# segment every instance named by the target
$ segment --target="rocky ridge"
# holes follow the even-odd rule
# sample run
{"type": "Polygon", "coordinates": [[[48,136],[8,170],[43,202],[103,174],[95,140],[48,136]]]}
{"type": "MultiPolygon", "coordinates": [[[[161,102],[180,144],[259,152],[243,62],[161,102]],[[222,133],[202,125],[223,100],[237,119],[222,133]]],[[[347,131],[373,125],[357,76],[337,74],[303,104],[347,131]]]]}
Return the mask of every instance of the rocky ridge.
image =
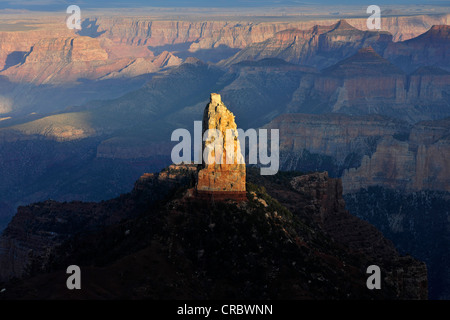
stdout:
{"type": "MultiPolygon", "coordinates": [[[[156,21],[143,18],[119,17],[110,18],[104,17],[92,17],[88,20],[97,27],[96,31],[102,36],[112,40],[117,43],[125,43],[135,45],[161,46],[167,44],[192,43],[189,50],[193,51],[216,48],[222,45],[232,48],[243,48],[253,43],[264,41],[281,31],[291,29],[306,30],[318,25],[331,25],[337,22],[337,19],[326,19],[292,22],[254,22],[232,21],[156,21]]],[[[394,41],[410,39],[421,34],[426,31],[433,25],[448,24],[448,14],[428,15],[393,17],[382,17],[382,29],[394,35],[394,41]],[[417,23],[418,19],[422,23],[417,23]]],[[[350,24],[361,30],[367,30],[366,23],[367,19],[349,19],[350,24]]]]}
{"type": "Polygon", "coordinates": [[[447,24],[430,26],[424,33],[405,41],[394,41],[390,33],[383,31],[368,31],[365,26],[358,28],[351,25],[345,20],[341,20],[330,26],[318,25],[308,29],[289,29],[281,31],[264,41],[249,45],[231,57],[220,62],[221,65],[228,66],[247,60],[256,60],[264,58],[279,58],[297,64],[312,66],[323,69],[351,56],[360,49],[371,46],[377,53],[402,69],[405,73],[410,73],[422,66],[434,66],[448,70],[449,58],[447,54],[449,28],[447,24]]]}
{"type": "Polygon", "coordinates": [[[137,182],[133,191],[116,199],[94,204],[45,202],[22,208],[2,236],[0,256],[3,281],[13,275],[26,278],[3,284],[7,289],[2,298],[54,299],[63,298],[104,299],[118,297],[129,299],[156,298],[213,298],[309,299],[427,299],[426,265],[409,257],[400,257],[390,242],[384,239],[376,229],[345,211],[340,180],[328,178],[327,174],[261,176],[252,169],[249,173],[247,187],[248,202],[237,204],[232,201],[219,204],[197,200],[187,188],[194,185],[196,166],[172,166],[158,174],[145,175],[137,182]],[[57,282],[64,278],[65,264],[76,262],[82,267],[84,277],[83,290],[74,293],[60,288],[57,282]],[[382,280],[383,290],[366,290],[366,267],[376,262],[384,270],[382,280]],[[264,184],[264,188],[253,183],[264,184]]]}
{"type": "Polygon", "coordinates": [[[150,55],[146,57],[119,57],[111,60],[106,49],[101,46],[101,42],[97,39],[84,36],[77,36],[68,38],[45,38],[37,42],[25,55],[23,63],[10,67],[1,74],[16,82],[25,82],[37,84],[49,84],[72,83],[80,78],[91,79],[107,79],[119,77],[135,77],[143,74],[156,72],[163,68],[181,64],[181,59],[166,51],[157,56],[150,55]]]}
{"type": "Polygon", "coordinates": [[[250,45],[232,57],[219,63],[228,66],[244,60],[256,60],[264,58],[279,58],[296,64],[312,66],[322,69],[350,56],[355,53],[360,49],[369,46],[373,46],[382,52],[392,41],[392,35],[386,32],[363,31],[352,26],[345,20],[341,20],[334,24],[327,26],[315,26],[307,30],[291,29],[279,32],[264,42],[257,43],[250,45]]]}

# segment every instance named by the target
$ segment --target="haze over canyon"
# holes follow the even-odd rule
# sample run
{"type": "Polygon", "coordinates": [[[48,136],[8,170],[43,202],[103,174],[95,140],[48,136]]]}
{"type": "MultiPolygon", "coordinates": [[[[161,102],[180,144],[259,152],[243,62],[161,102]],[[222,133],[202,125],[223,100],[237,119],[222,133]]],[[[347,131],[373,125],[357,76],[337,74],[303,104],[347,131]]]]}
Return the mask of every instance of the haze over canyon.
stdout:
{"type": "MultiPolygon", "coordinates": [[[[171,167],[172,131],[182,127],[193,133],[193,121],[201,121],[212,92],[218,93],[238,128],[278,129],[280,133],[280,175],[265,179],[250,172],[246,178],[251,190],[244,191],[245,174],[239,173],[240,199],[249,199],[250,206],[226,207],[238,218],[229,225],[223,223],[220,235],[227,238],[226,231],[249,227],[239,214],[255,214],[263,209],[274,233],[289,230],[282,236],[296,242],[296,249],[280,244],[283,260],[291,253],[300,259],[313,259],[315,268],[325,268],[324,278],[331,279],[330,261],[318,252],[342,262],[349,257],[353,271],[375,256],[384,263],[393,258],[388,293],[375,298],[450,298],[450,194],[450,11],[448,6],[404,6],[400,4],[382,7],[381,30],[368,30],[366,9],[355,6],[324,9],[319,6],[293,7],[292,11],[278,7],[250,9],[167,8],[82,11],[81,31],[66,28],[66,13],[30,11],[17,7],[0,10],[0,232],[0,281],[6,281],[12,276],[36,276],[37,264],[52,274],[59,266],[46,252],[47,247],[59,256],[61,246],[75,248],[71,255],[90,265],[92,253],[79,243],[89,242],[89,236],[75,237],[79,232],[111,226],[105,233],[113,237],[122,232],[121,218],[141,233],[140,225],[150,218],[142,218],[151,206],[154,213],[168,214],[170,205],[182,217],[193,208],[184,194],[195,182],[190,167],[171,167]],[[348,228],[339,233],[337,226],[349,224],[380,244],[377,252],[360,244],[365,240],[348,228]],[[295,238],[305,229],[314,231],[303,238],[295,238]],[[304,255],[302,242],[315,253],[304,255]],[[411,263],[403,274],[399,271],[404,263],[411,263]],[[401,287],[402,280],[411,284],[408,290],[401,287]]],[[[197,247],[197,236],[185,235],[195,246],[182,242],[182,236],[171,239],[181,247],[178,258],[193,271],[212,272],[211,266],[197,266],[196,250],[206,250],[205,258],[214,261],[213,248],[197,247]]],[[[314,281],[310,292],[299,284],[294,293],[300,298],[340,297],[341,292],[325,292],[318,273],[311,279],[294,267],[302,279],[314,281]]],[[[101,256],[106,271],[121,269],[122,259],[130,259],[126,241],[120,237],[117,256],[101,256]]],[[[165,263],[166,240],[155,231],[155,241],[138,253],[138,261],[148,254],[165,263]]],[[[195,229],[205,223],[187,217],[186,226],[165,218],[150,223],[151,228],[195,229]]],[[[249,297],[261,287],[253,281],[248,293],[229,279],[230,290],[238,297],[249,297]]],[[[204,284],[199,297],[224,297],[225,293],[204,284]]],[[[235,270],[244,270],[247,262],[231,254],[235,270]]],[[[257,217],[255,236],[263,238],[266,231],[257,217]]],[[[284,288],[283,294],[272,288],[265,297],[284,297],[290,289],[284,288]]],[[[278,249],[270,246],[269,252],[254,253],[264,261],[278,249]]],[[[343,285],[348,280],[343,268],[336,281],[343,285]]],[[[108,247],[99,234],[91,235],[94,242],[108,247]]],[[[224,211],[217,209],[214,216],[221,221],[224,211]]],[[[173,272],[169,276],[176,282],[184,282],[173,272]]],[[[12,295],[27,291],[25,284],[12,295]]],[[[182,291],[183,297],[192,297],[191,291],[182,291]]],[[[139,235],[129,243],[142,240],[139,235]]],[[[107,296],[115,297],[109,287],[107,296]]],[[[363,276],[355,270],[355,279],[363,276]]],[[[177,294],[169,290],[169,299],[177,294]]],[[[253,244],[251,238],[240,239],[253,244]]]]}

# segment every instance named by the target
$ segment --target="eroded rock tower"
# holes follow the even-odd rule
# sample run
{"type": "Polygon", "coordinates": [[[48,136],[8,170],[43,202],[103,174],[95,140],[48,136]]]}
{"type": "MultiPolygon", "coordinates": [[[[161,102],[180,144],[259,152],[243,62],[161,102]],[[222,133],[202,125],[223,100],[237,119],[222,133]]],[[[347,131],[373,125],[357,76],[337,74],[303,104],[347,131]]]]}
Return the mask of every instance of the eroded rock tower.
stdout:
{"type": "Polygon", "coordinates": [[[215,200],[222,200],[231,199],[241,201],[246,199],[246,175],[245,162],[241,153],[235,116],[227,108],[221,100],[221,95],[212,92],[210,99],[210,103],[206,106],[203,116],[203,136],[208,129],[207,136],[202,146],[203,155],[203,159],[201,167],[198,173],[198,179],[196,190],[199,196],[211,198],[215,200]]]}

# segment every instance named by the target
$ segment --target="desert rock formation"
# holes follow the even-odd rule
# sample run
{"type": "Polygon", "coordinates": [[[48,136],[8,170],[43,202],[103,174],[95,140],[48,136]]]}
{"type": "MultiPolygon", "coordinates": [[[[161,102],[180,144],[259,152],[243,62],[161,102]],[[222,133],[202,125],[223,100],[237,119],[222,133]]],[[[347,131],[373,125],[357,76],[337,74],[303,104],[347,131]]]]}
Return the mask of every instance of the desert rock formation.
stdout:
{"type": "Polygon", "coordinates": [[[233,199],[246,200],[245,185],[245,163],[242,156],[239,141],[237,138],[237,126],[234,120],[234,116],[223,103],[219,94],[212,93],[210,103],[206,106],[203,117],[203,134],[208,131],[208,135],[203,143],[203,168],[199,170],[197,187],[197,191],[201,194],[210,193],[216,196],[225,195],[230,195],[233,199]],[[215,132],[221,132],[218,137],[215,132]],[[219,143],[216,139],[222,139],[219,143]]]}

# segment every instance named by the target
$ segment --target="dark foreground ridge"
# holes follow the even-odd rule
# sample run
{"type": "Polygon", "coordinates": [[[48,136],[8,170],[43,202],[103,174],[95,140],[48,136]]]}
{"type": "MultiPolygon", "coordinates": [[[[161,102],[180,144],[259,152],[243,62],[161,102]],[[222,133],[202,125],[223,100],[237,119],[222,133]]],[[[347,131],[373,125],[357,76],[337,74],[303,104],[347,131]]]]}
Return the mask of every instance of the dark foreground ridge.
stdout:
{"type": "Polygon", "coordinates": [[[197,168],[191,165],[174,165],[156,174],[146,174],[137,181],[132,192],[115,199],[98,203],[61,203],[47,201],[20,208],[0,239],[1,287],[7,290],[0,294],[1,299],[234,299],[427,299],[427,276],[425,264],[407,256],[401,257],[391,242],[387,240],[371,225],[349,214],[344,208],[341,180],[331,178],[325,173],[302,174],[281,172],[273,176],[259,176],[259,170],[247,169],[247,202],[208,200],[196,197],[194,188],[197,168]],[[73,264],[81,266],[82,290],[68,290],[66,268],[73,264]],[[381,290],[370,290],[366,287],[367,267],[374,264],[381,268],[381,290]]]}

